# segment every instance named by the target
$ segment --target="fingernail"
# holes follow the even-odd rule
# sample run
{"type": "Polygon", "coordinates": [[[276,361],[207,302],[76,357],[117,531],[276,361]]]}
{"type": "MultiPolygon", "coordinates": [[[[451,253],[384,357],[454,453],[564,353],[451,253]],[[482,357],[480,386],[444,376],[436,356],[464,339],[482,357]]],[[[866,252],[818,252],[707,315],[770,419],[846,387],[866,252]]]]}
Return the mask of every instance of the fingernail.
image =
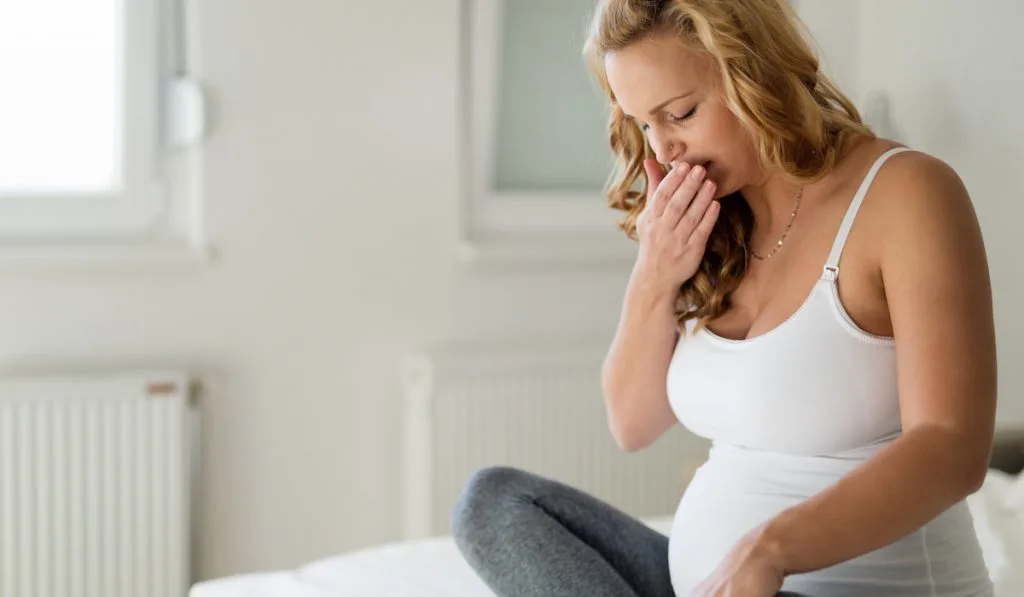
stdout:
{"type": "Polygon", "coordinates": [[[691,172],[691,175],[694,180],[698,180],[702,177],[704,173],[704,169],[700,166],[695,166],[691,172]]]}
{"type": "Polygon", "coordinates": [[[686,163],[682,163],[677,167],[676,171],[680,173],[680,175],[685,176],[690,166],[686,163]]]}

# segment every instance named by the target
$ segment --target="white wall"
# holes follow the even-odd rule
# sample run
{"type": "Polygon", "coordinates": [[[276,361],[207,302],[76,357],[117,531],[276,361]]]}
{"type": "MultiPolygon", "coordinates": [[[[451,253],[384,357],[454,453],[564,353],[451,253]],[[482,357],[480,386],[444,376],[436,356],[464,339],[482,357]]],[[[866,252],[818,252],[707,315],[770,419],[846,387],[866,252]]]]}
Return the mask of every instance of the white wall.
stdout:
{"type": "MultiPolygon", "coordinates": [[[[200,578],[289,565],[398,536],[398,409],[395,370],[403,353],[433,343],[496,337],[545,337],[612,334],[626,273],[483,274],[458,267],[455,260],[457,169],[455,158],[456,90],[456,0],[388,4],[347,0],[222,0],[194,3],[202,52],[198,67],[215,100],[215,129],[204,160],[210,229],[221,258],[211,266],[185,270],[24,272],[4,271],[0,307],[0,359],[11,363],[34,360],[181,363],[206,370],[208,390],[201,403],[204,427],[200,578]]],[[[1013,52],[983,60],[958,55],[957,47],[1009,44],[1012,15],[971,25],[949,0],[922,16],[925,1],[900,3],[864,2],[865,32],[891,37],[903,50],[893,56],[866,46],[858,77],[863,84],[884,85],[894,92],[900,117],[917,146],[938,150],[960,167],[975,193],[989,236],[997,284],[1006,414],[1024,421],[1024,401],[1011,393],[1024,387],[1012,364],[1021,354],[1020,280],[1013,278],[1021,252],[1010,234],[1019,219],[1021,124],[1007,115],[1021,90],[1020,73],[1008,72],[1013,52]],[[884,5],[900,18],[880,19],[884,5]]],[[[837,67],[849,72],[850,58],[842,58],[837,67]]]]}
{"type": "Polygon", "coordinates": [[[859,76],[858,37],[859,3],[848,0],[789,0],[812,35],[815,48],[819,55],[820,65],[840,87],[854,94],[860,86],[859,76]]]}
{"type": "Polygon", "coordinates": [[[485,275],[457,267],[455,127],[456,59],[456,0],[391,3],[339,0],[221,0],[193,3],[200,28],[200,75],[214,97],[215,127],[204,160],[209,226],[221,259],[209,267],[148,272],[122,271],[0,272],[0,358],[6,361],[175,362],[208,370],[208,391],[202,400],[204,469],[200,520],[200,578],[289,565],[398,536],[398,404],[396,372],[403,354],[433,343],[496,337],[550,337],[612,334],[627,271],[607,274],[485,275]]]}
{"type": "Polygon", "coordinates": [[[969,4],[956,0],[860,0],[858,81],[862,91],[882,90],[891,96],[894,116],[906,144],[935,155],[951,164],[960,174],[971,192],[985,237],[993,283],[999,357],[1000,416],[1003,421],[1024,421],[1024,278],[1024,250],[1021,243],[1021,228],[1024,217],[1024,125],[1019,101],[1024,94],[1024,42],[1020,36],[1024,15],[1024,4],[1017,0],[985,0],[969,4]]]}

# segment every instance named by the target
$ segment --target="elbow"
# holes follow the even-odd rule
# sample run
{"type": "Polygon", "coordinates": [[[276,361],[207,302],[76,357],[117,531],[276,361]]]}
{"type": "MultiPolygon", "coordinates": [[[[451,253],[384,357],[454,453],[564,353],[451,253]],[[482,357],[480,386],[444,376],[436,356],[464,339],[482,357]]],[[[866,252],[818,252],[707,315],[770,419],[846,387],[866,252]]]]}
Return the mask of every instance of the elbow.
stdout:
{"type": "Polygon", "coordinates": [[[643,447],[640,443],[622,435],[614,435],[616,444],[621,451],[628,453],[634,453],[638,451],[643,447]]]}
{"type": "Polygon", "coordinates": [[[646,444],[638,440],[634,437],[620,433],[613,432],[613,436],[619,449],[627,453],[635,453],[646,447],[646,444]]]}
{"type": "Polygon", "coordinates": [[[952,470],[957,471],[959,491],[959,495],[972,495],[981,489],[986,481],[989,473],[992,454],[991,445],[987,443],[983,449],[982,443],[972,438],[958,435],[948,439],[946,451],[952,449],[953,453],[949,455],[946,464],[952,470]]]}
{"type": "Polygon", "coordinates": [[[657,436],[650,427],[650,423],[644,420],[650,417],[645,417],[636,397],[619,389],[606,375],[601,382],[608,428],[613,439],[620,450],[630,453],[639,451],[651,444],[657,436]]]}
{"type": "Polygon", "coordinates": [[[636,426],[628,423],[628,417],[619,409],[615,408],[615,401],[611,399],[609,392],[605,390],[605,411],[607,422],[607,427],[615,443],[620,450],[630,453],[640,450],[643,446],[635,429],[636,426]]]}
{"type": "Polygon", "coordinates": [[[975,477],[968,486],[967,495],[972,495],[976,493],[981,490],[986,480],[987,470],[985,475],[976,475],[975,477]]]}
{"type": "Polygon", "coordinates": [[[969,496],[981,490],[988,477],[989,469],[989,461],[985,460],[984,462],[975,464],[968,469],[965,475],[966,490],[969,496]]]}
{"type": "Polygon", "coordinates": [[[630,453],[638,452],[647,446],[650,442],[643,437],[637,430],[626,424],[619,418],[612,416],[609,412],[609,429],[614,440],[619,449],[625,452],[630,453]]]}
{"type": "Polygon", "coordinates": [[[947,490],[958,499],[976,492],[982,488],[988,477],[992,456],[992,444],[991,437],[950,425],[925,425],[906,430],[903,436],[907,438],[917,438],[918,444],[924,448],[921,453],[927,453],[930,460],[927,464],[930,468],[943,471],[947,490]]]}
{"type": "Polygon", "coordinates": [[[980,490],[988,478],[993,456],[993,448],[991,440],[986,442],[971,441],[969,438],[953,444],[961,446],[960,450],[963,455],[961,470],[966,493],[972,494],[980,490]],[[971,445],[978,445],[973,449],[971,445]]]}

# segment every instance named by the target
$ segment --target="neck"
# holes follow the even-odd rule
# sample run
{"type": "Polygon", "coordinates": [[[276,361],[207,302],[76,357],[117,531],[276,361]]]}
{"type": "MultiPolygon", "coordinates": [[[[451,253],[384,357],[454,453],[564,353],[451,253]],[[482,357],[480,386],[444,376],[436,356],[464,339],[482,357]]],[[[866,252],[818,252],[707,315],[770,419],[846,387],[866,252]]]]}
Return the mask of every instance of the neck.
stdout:
{"type": "Polygon", "coordinates": [[[785,180],[782,175],[774,174],[759,183],[742,188],[740,192],[749,205],[753,214],[755,223],[752,239],[753,248],[761,252],[772,249],[771,244],[778,240],[778,236],[790,222],[801,186],[797,183],[785,180]]]}

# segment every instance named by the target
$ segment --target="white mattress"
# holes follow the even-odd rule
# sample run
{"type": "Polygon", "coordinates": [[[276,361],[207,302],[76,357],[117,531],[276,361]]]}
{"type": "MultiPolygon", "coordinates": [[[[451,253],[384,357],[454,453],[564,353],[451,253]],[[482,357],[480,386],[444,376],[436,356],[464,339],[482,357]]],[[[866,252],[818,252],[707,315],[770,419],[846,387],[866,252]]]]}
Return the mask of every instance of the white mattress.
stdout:
{"type": "MultiPolygon", "coordinates": [[[[493,595],[463,560],[450,536],[426,540],[396,543],[352,552],[313,562],[296,570],[236,576],[199,583],[192,588],[190,597],[487,597],[493,595]]],[[[968,499],[987,563],[996,587],[996,597],[1019,597],[1024,594],[1024,477],[1014,477],[992,470],[982,489],[968,499]]],[[[666,533],[671,525],[671,518],[658,518],[646,522],[666,533]]]]}

